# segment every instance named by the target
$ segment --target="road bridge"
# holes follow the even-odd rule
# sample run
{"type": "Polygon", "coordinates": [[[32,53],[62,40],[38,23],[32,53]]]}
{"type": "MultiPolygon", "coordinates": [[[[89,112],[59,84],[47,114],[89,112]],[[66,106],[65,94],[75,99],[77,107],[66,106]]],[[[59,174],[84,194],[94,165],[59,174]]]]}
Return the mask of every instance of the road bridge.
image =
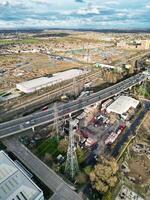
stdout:
{"type": "MultiPolygon", "coordinates": [[[[84,98],[75,100],[65,104],[61,105],[57,108],[59,112],[58,113],[58,118],[60,118],[69,114],[69,113],[73,113],[79,110],[81,110],[88,106],[89,106],[97,102],[102,101],[106,99],[132,87],[135,85],[140,83],[146,79],[148,77],[144,74],[140,73],[129,78],[112,86],[100,91],[96,93],[94,93],[84,98]]],[[[50,110],[40,112],[13,120],[3,123],[0,124],[0,139],[9,136],[16,134],[23,131],[31,129],[38,126],[43,125],[50,122],[53,122],[54,118],[54,110],[52,109],[48,109],[50,110]]]]}

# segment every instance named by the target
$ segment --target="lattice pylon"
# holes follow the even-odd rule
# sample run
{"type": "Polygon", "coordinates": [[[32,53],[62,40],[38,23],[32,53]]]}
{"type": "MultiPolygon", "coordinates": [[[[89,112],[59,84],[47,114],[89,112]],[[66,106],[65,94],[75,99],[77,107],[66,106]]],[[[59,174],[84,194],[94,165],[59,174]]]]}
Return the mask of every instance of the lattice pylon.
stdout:
{"type": "Polygon", "coordinates": [[[77,96],[79,91],[78,90],[78,84],[75,76],[73,79],[73,91],[76,98],[77,96]]]}
{"type": "Polygon", "coordinates": [[[78,173],[79,169],[78,161],[77,159],[76,150],[74,138],[74,133],[72,121],[70,118],[69,133],[69,142],[67,154],[67,157],[65,169],[65,173],[67,174],[73,179],[76,174],[78,173]]]}
{"type": "Polygon", "coordinates": [[[58,116],[58,112],[57,105],[58,104],[54,103],[54,109],[53,107],[54,111],[54,125],[56,133],[57,138],[59,141],[59,127],[58,116]]]}

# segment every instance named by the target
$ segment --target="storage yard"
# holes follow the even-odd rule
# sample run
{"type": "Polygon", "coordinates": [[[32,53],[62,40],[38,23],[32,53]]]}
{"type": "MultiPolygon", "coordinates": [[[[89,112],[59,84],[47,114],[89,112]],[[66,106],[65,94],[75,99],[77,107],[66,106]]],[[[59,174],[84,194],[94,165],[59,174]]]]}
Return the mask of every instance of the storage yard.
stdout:
{"type": "Polygon", "coordinates": [[[103,154],[105,150],[109,147],[110,147],[116,142],[118,137],[122,134],[123,134],[124,129],[128,126],[130,120],[135,114],[135,112],[139,104],[139,101],[131,97],[125,96],[120,96],[109,99],[102,103],[98,103],[95,105],[86,109],[85,110],[81,115],[76,118],[79,120],[79,128],[77,132],[78,132],[81,137],[81,140],[85,147],[91,147],[95,145],[99,148],[96,149],[97,154],[103,154]],[[111,107],[115,109],[110,109],[111,107]],[[120,112],[117,111],[119,110],[120,112]]]}
{"type": "MultiPolygon", "coordinates": [[[[101,155],[111,155],[111,150],[118,141],[118,138],[122,137],[126,128],[128,128],[138,109],[139,101],[129,96],[116,96],[103,102],[99,102],[84,109],[84,111],[80,111],[80,114],[76,114],[73,117],[73,126],[75,130],[75,140],[80,148],[85,151],[87,155],[93,153],[94,157],[101,155]],[[126,112],[124,112],[126,118],[120,114],[115,111],[108,112],[107,109],[112,105],[121,100],[125,103],[127,99],[130,99],[131,104],[128,104],[128,108],[126,106],[126,112]],[[136,106],[135,104],[136,101],[136,106]]],[[[37,140],[33,138],[34,142],[30,144],[30,139],[27,143],[30,147],[34,148],[38,148],[38,155],[41,155],[39,149],[41,149],[43,160],[47,150],[49,153],[49,146],[52,139],[57,140],[52,137],[54,129],[49,128],[42,131],[35,135],[35,137],[46,141],[41,143],[42,146],[46,145],[44,149],[42,150],[39,143],[38,147],[35,146],[37,140]],[[48,137],[49,139],[44,140],[48,137]]],[[[59,130],[61,130],[61,137],[68,137],[68,124],[66,120],[63,119],[59,121],[59,130]]],[[[56,142],[56,150],[58,145],[58,141],[54,141],[56,142]]],[[[56,155],[59,156],[59,151],[58,149],[56,155]]],[[[83,160],[87,160],[86,155],[83,160]]],[[[122,104],[120,104],[120,109],[122,108],[122,104]]],[[[53,156],[53,149],[51,152],[53,156]]]]}

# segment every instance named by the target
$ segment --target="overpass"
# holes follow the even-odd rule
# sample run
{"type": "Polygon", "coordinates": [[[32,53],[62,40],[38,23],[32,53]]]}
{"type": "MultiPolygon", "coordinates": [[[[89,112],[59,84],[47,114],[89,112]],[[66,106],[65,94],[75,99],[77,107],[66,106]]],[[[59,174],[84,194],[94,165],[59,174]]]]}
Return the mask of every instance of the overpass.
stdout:
{"type": "MultiPolygon", "coordinates": [[[[60,118],[76,111],[84,109],[84,108],[93,104],[97,102],[102,101],[106,99],[132,87],[135,85],[140,83],[146,79],[147,79],[147,75],[145,75],[141,73],[135,75],[120,82],[112,86],[102,90],[96,93],[94,93],[84,98],[75,100],[65,104],[58,107],[58,118],[60,118]]],[[[19,133],[26,130],[32,129],[32,128],[37,126],[46,124],[53,121],[54,119],[54,110],[52,109],[48,109],[50,110],[40,112],[13,120],[3,123],[0,124],[0,139],[19,133]]]]}

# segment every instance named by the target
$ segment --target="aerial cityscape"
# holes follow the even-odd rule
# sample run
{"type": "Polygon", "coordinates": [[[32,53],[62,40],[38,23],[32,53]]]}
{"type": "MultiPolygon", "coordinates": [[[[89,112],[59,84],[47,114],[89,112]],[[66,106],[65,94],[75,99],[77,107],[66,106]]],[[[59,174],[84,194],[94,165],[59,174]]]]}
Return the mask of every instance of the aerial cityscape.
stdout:
{"type": "Polygon", "coordinates": [[[150,200],[150,4],[148,0],[119,1],[83,0],[0,0],[0,7],[0,200],[150,200]]]}

